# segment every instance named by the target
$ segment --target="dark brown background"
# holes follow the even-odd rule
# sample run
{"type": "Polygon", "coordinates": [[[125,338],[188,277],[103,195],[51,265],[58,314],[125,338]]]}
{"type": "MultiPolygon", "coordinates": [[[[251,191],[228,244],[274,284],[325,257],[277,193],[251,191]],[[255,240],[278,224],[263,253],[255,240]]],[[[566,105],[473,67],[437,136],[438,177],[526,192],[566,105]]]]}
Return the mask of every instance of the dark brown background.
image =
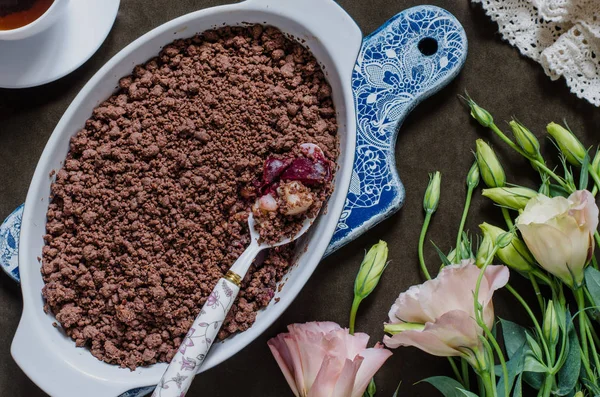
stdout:
{"type": "MultiPolygon", "coordinates": [[[[389,243],[391,262],[378,288],[361,306],[356,329],[369,333],[373,342],[382,339],[382,325],[390,306],[398,294],[422,279],[418,271],[417,242],[423,217],[421,205],[428,173],[437,170],[443,171],[442,200],[431,226],[429,237],[445,250],[453,244],[464,198],[464,176],[474,158],[471,153],[476,137],[484,137],[493,142],[507,170],[509,182],[533,184],[533,176],[526,164],[486,131],[472,122],[457,96],[465,90],[494,113],[499,124],[515,115],[541,137],[547,122],[566,119],[587,145],[598,144],[600,133],[600,110],[569,93],[564,81],[551,82],[538,64],[524,58],[498,36],[496,24],[490,21],[479,6],[472,6],[468,0],[430,0],[434,4],[450,10],[465,27],[469,41],[469,56],[463,71],[457,79],[440,93],[422,104],[408,117],[399,135],[396,152],[398,169],[407,191],[406,205],[400,212],[348,246],[324,260],[293,304],[271,328],[235,357],[198,377],[187,395],[236,396],[290,396],[288,387],[266,345],[267,339],[284,330],[288,323],[330,319],[346,326],[351,301],[354,278],[365,249],[381,238],[389,243]]],[[[99,51],[83,66],[69,76],[43,87],[21,90],[0,90],[0,219],[24,201],[34,168],[48,138],[62,114],[79,90],[98,69],[125,45],[149,30],[173,18],[195,10],[229,2],[210,0],[123,0],[114,27],[99,51]]],[[[0,395],[23,396],[40,396],[44,395],[15,364],[8,351],[21,313],[21,298],[18,286],[5,275],[0,273],[0,395]]],[[[432,357],[411,348],[400,348],[377,375],[378,396],[390,396],[401,379],[403,396],[429,396],[435,394],[429,385],[415,383],[427,376],[450,373],[446,359],[432,357]]],[[[357,22],[364,33],[368,34],[401,10],[422,3],[418,0],[403,1],[385,0],[339,0],[341,4],[357,22]]],[[[501,224],[497,210],[476,193],[468,228],[474,231],[483,218],[501,224]]],[[[496,299],[497,313],[509,318],[520,315],[510,297],[500,292],[496,299]]],[[[439,262],[432,248],[428,245],[426,255],[432,270],[439,262]]],[[[543,140],[544,152],[552,155],[554,151],[548,140],[543,140]]],[[[528,286],[514,276],[514,283],[524,289],[528,286]]]]}

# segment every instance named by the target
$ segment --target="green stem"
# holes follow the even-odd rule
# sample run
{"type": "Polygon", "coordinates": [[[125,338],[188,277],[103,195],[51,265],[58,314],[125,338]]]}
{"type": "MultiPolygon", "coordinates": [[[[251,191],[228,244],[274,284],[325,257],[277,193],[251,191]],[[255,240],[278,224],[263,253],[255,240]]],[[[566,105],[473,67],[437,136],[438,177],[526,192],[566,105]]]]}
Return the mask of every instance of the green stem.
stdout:
{"type": "Polygon", "coordinates": [[[531,273],[532,275],[536,277],[541,281],[545,283],[551,288],[553,295],[553,297],[556,291],[554,283],[551,278],[540,270],[538,269],[534,269],[531,273]]]}
{"type": "Polygon", "coordinates": [[[459,226],[458,233],[456,241],[456,249],[458,253],[462,237],[462,235],[468,214],[474,189],[474,187],[468,186],[467,194],[464,206],[460,224],[459,226]]]}
{"type": "MultiPolygon", "coordinates": [[[[505,397],[508,397],[510,392],[508,374],[506,363],[503,353],[497,341],[483,319],[482,306],[479,300],[479,292],[483,276],[487,267],[493,259],[499,247],[495,246],[486,259],[482,267],[476,284],[474,296],[475,296],[475,317],[478,324],[483,330],[488,339],[486,344],[490,351],[489,345],[490,342],[496,352],[502,368],[505,387],[505,397]]],[[[493,365],[493,352],[489,351],[491,364],[493,365]]],[[[495,382],[495,375],[493,381],[495,382]]]]}
{"type": "Polygon", "coordinates": [[[594,236],[594,237],[599,248],[600,248],[600,235],[598,231],[595,231],[594,236]]]}
{"type": "MultiPolygon", "coordinates": [[[[586,320],[586,330],[589,344],[592,351],[592,356],[597,371],[600,371],[600,359],[598,356],[598,352],[596,351],[595,342],[592,335],[589,325],[589,324],[586,320]]],[[[587,315],[585,317],[587,320],[587,315]]]]}
{"type": "Polygon", "coordinates": [[[532,285],[532,287],[535,293],[540,307],[541,313],[545,313],[544,301],[542,296],[541,291],[537,282],[535,275],[530,275],[530,281],[532,285]]]}
{"type": "Polygon", "coordinates": [[[354,298],[351,309],[349,323],[349,332],[352,336],[354,334],[355,326],[356,316],[358,309],[359,306],[362,300],[360,297],[355,295],[354,298]]]}
{"type": "Polygon", "coordinates": [[[455,362],[454,361],[453,357],[447,357],[455,376],[458,381],[468,390],[468,386],[466,386],[464,380],[461,375],[455,362]]]}
{"type": "MultiPolygon", "coordinates": [[[[531,319],[537,332],[542,337],[543,333],[540,325],[534,314],[529,306],[516,290],[508,283],[505,288],[519,301],[526,311],[531,319]]],[[[542,346],[548,362],[551,362],[551,357],[549,349],[545,340],[545,338],[541,338],[542,346]]]]}
{"type": "Polygon", "coordinates": [[[514,150],[524,157],[530,160],[532,164],[536,166],[541,170],[542,170],[549,176],[554,179],[564,188],[569,192],[573,191],[569,185],[564,182],[564,180],[557,175],[551,170],[542,162],[537,159],[529,157],[525,152],[521,149],[509,138],[493,123],[488,127],[507,144],[514,150]]]}
{"type": "Polygon", "coordinates": [[[551,170],[544,164],[541,162],[537,160],[531,160],[536,166],[543,170],[546,174],[552,178],[564,188],[567,192],[572,193],[573,191],[572,187],[570,186],[561,178],[551,170]]]}
{"type": "Polygon", "coordinates": [[[542,387],[542,397],[549,397],[551,394],[553,386],[554,380],[554,376],[550,374],[547,374],[544,383],[542,387]]]}
{"type": "Polygon", "coordinates": [[[461,365],[463,384],[465,386],[466,390],[469,390],[470,386],[469,373],[469,365],[467,361],[463,358],[462,360],[461,358],[461,365]]]}
{"type": "Polygon", "coordinates": [[[596,191],[591,193],[595,196],[597,192],[598,185],[599,187],[600,185],[600,178],[598,174],[594,168],[592,164],[588,164],[588,170],[590,175],[594,181],[594,188],[596,191]]]}
{"type": "Polygon", "coordinates": [[[523,156],[527,158],[529,158],[525,152],[521,149],[509,138],[498,128],[496,124],[492,123],[489,128],[500,138],[508,145],[514,150],[516,151],[523,156]]]}
{"type": "Polygon", "coordinates": [[[579,323],[580,341],[583,353],[589,362],[589,356],[587,338],[587,334],[586,330],[587,326],[585,319],[586,314],[585,311],[585,301],[583,293],[583,290],[580,288],[574,291],[574,293],[578,308],[579,311],[578,316],[579,323]]]}
{"type": "Polygon", "coordinates": [[[509,230],[512,230],[514,227],[513,221],[512,220],[508,209],[504,207],[501,207],[501,210],[505,221],[509,230]]]}
{"type": "Polygon", "coordinates": [[[481,338],[482,342],[485,348],[487,356],[486,362],[489,363],[489,367],[485,371],[487,382],[485,382],[486,389],[485,392],[485,397],[497,397],[496,382],[496,378],[494,364],[494,357],[491,346],[485,338],[481,338]]]}
{"type": "Polygon", "coordinates": [[[508,372],[506,362],[502,351],[497,341],[485,323],[481,323],[482,327],[493,347],[496,352],[502,368],[504,381],[505,391],[505,397],[509,397],[510,389],[508,376],[508,372]]]}
{"type": "Polygon", "coordinates": [[[592,193],[593,196],[596,196],[598,192],[598,187],[599,186],[595,185],[594,186],[591,193],[592,193]]]}
{"type": "Polygon", "coordinates": [[[426,267],[423,252],[423,247],[425,238],[430,221],[432,216],[432,212],[426,212],[426,213],[419,240],[418,251],[419,260],[421,269],[427,280],[431,279],[429,272],[426,267]]]}

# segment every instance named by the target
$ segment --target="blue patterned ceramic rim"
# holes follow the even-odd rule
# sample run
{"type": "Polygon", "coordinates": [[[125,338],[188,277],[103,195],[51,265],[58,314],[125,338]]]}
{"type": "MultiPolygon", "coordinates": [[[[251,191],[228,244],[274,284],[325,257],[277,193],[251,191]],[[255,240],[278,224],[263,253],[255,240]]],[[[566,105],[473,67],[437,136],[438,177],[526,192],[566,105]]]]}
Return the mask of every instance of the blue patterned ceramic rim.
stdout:
{"type": "MultiPolygon", "coordinates": [[[[404,201],[405,191],[396,169],[395,146],[398,131],[404,119],[414,107],[452,81],[461,70],[467,56],[467,40],[463,28],[452,14],[436,6],[418,6],[402,11],[364,39],[352,74],[352,86],[357,117],[357,141],[352,177],[344,208],[326,255],[348,243],[400,209],[404,201]]],[[[18,256],[18,245],[23,209],[23,204],[10,214],[0,227],[0,265],[10,277],[19,283],[18,256]]],[[[130,390],[119,397],[141,397],[153,391],[154,385],[130,390]]]]}

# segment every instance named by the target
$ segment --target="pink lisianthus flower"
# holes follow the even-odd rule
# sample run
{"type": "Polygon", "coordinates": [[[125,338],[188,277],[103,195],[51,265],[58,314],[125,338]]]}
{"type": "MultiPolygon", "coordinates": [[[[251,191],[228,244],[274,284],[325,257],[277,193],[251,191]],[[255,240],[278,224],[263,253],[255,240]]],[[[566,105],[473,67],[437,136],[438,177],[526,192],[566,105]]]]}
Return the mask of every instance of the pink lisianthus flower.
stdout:
{"type": "MultiPolygon", "coordinates": [[[[401,293],[389,312],[389,323],[385,325],[385,331],[393,336],[384,336],[384,342],[387,347],[394,348],[401,346],[414,346],[430,354],[438,356],[458,356],[466,358],[474,367],[478,369],[482,345],[480,338],[483,334],[483,330],[475,321],[474,298],[477,281],[481,270],[472,261],[466,260],[460,264],[444,267],[436,278],[419,285],[410,287],[408,291],[401,293]]],[[[494,313],[492,300],[493,292],[507,284],[509,277],[508,267],[491,265],[486,268],[480,286],[478,299],[483,308],[483,319],[488,328],[493,327],[494,313]]]]}
{"type": "Polygon", "coordinates": [[[341,328],[338,324],[331,322],[311,322],[303,324],[293,324],[288,326],[288,333],[281,333],[267,342],[295,397],[361,397],[373,376],[383,364],[393,354],[388,350],[383,348],[380,344],[374,348],[367,348],[369,336],[363,333],[357,333],[350,335],[347,329],[341,328]]]}

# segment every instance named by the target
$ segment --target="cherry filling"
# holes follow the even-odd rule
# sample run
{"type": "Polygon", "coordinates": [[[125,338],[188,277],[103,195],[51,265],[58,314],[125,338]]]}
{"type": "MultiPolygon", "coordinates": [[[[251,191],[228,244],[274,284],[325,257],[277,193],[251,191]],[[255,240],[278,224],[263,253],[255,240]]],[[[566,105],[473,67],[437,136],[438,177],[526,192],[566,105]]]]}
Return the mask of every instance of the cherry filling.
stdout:
{"type": "Polygon", "coordinates": [[[275,197],[279,196],[295,208],[292,212],[298,213],[298,209],[303,207],[300,202],[313,203],[312,193],[308,191],[301,194],[298,190],[303,190],[301,186],[318,186],[330,181],[332,176],[330,163],[325,157],[321,149],[316,144],[303,144],[299,146],[306,157],[286,158],[268,157],[263,166],[262,180],[256,182],[259,199],[257,203],[259,208],[268,211],[277,210],[274,205],[275,197]],[[290,187],[294,190],[294,194],[289,194],[290,187]]]}

